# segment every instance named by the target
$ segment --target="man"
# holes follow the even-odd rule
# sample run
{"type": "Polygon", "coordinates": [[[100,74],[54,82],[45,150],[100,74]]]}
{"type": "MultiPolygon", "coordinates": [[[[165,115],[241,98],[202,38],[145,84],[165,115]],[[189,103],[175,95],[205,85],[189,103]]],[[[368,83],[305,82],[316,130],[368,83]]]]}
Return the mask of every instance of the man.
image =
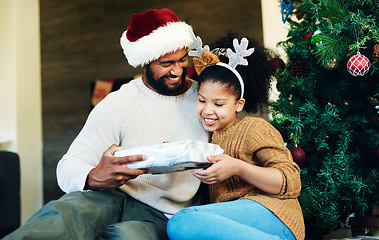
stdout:
{"type": "Polygon", "coordinates": [[[146,169],[129,169],[125,165],[131,162],[145,160],[146,156],[140,155],[121,157],[113,157],[114,152],[123,149],[188,139],[208,140],[208,136],[196,116],[195,103],[197,96],[197,83],[185,77],[188,64],[188,51],[193,45],[191,27],[178,19],[170,9],[152,10],[139,14],[133,14],[127,30],[122,34],[120,42],[130,66],[143,66],[143,76],[124,85],[117,91],[110,94],[93,109],[81,131],[57,166],[58,185],[67,193],[60,199],[47,204],[19,229],[4,239],[167,239],[165,228],[168,218],[181,209],[197,203],[196,193],[201,183],[188,172],[179,172],[167,174],[146,174],[146,169]]]}

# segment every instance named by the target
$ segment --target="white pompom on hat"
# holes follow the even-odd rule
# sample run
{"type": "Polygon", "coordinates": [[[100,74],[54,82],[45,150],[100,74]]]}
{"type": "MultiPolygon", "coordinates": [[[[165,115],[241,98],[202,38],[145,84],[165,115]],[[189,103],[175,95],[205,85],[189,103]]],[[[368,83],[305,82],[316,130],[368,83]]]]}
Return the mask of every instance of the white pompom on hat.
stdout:
{"type": "Polygon", "coordinates": [[[165,8],[160,10],[154,9],[149,10],[141,14],[134,13],[131,17],[131,22],[126,31],[122,35],[120,41],[125,56],[131,66],[135,67],[140,66],[144,66],[149,63],[168,53],[174,52],[180,49],[186,48],[190,50],[193,46],[193,32],[192,27],[184,22],[181,22],[172,10],[165,8]]]}

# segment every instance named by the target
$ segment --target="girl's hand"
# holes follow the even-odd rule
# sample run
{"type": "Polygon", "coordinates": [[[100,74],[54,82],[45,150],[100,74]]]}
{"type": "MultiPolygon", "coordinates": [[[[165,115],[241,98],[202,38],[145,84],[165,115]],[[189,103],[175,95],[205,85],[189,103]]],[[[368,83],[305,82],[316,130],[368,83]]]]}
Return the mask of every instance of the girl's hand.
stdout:
{"type": "Polygon", "coordinates": [[[203,182],[207,184],[212,184],[223,181],[224,180],[234,175],[236,175],[236,171],[237,167],[242,161],[224,154],[222,154],[218,155],[208,156],[207,158],[210,162],[214,162],[214,164],[205,170],[195,170],[191,172],[192,174],[203,182]]]}
{"type": "Polygon", "coordinates": [[[219,155],[214,155],[207,158],[210,162],[214,162],[214,164],[205,170],[195,170],[191,172],[194,176],[201,180],[203,183],[210,184],[214,184],[223,181],[228,178],[232,176],[237,176],[239,177],[248,183],[265,192],[271,194],[279,194],[283,186],[283,178],[282,174],[278,169],[269,167],[262,167],[250,164],[241,160],[234,158],[224,154],[219,155]]]}

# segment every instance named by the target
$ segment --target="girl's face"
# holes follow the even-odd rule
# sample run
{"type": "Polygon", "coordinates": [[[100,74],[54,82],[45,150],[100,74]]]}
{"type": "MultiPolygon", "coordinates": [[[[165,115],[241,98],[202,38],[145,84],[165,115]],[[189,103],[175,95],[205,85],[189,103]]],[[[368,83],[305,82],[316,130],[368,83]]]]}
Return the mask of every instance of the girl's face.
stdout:
{"type": "Polygon", "coordinates": [[[231,90],[227,88],[219,83],[216,83],[207,81],[201,83],[198,94],[198,100],[196,104],[196,111],[198,116],[202,123],[205,130],[212,132],[220,132],[233,125],[240,120],[237,116],[237,112],[240,112],[243,108],[245,101],[243,98],[237,101],[236,96],[231,94],[231,90]]]}

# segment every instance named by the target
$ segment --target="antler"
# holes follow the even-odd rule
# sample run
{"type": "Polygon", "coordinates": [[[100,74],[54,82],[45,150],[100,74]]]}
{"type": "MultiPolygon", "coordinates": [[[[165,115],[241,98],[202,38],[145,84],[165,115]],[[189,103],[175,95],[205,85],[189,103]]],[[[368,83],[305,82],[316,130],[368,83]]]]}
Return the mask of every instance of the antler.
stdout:
{"type": "Polygon", "coordinates": [[[238,65],[248,65],[248,62],[244,57],[250,56],[255,50],[254,48],[247,49],[248,45],[248,39],[244,38],[241,39],[241,44],[239,44],[237,39],[233,39],[233,44],[235,51],[234,53],[230,48],[227,49],[227,53],[229,60],[229,61],[228,65],[234,68],[238,65]]]}
{"type": "Polygon", "coordinates": [[[189,56],[197,57],[202,58],[202,55],[203,51],[209,51],[209,46],[207,45],[206,44],[203,48],[202,45],[203,44],[201,39],[198,35],[197,37],[193,34],[192,33],[193,43],[194,41],[194,46],[195,50],[192,50],[188,52],[189,56]]]}

